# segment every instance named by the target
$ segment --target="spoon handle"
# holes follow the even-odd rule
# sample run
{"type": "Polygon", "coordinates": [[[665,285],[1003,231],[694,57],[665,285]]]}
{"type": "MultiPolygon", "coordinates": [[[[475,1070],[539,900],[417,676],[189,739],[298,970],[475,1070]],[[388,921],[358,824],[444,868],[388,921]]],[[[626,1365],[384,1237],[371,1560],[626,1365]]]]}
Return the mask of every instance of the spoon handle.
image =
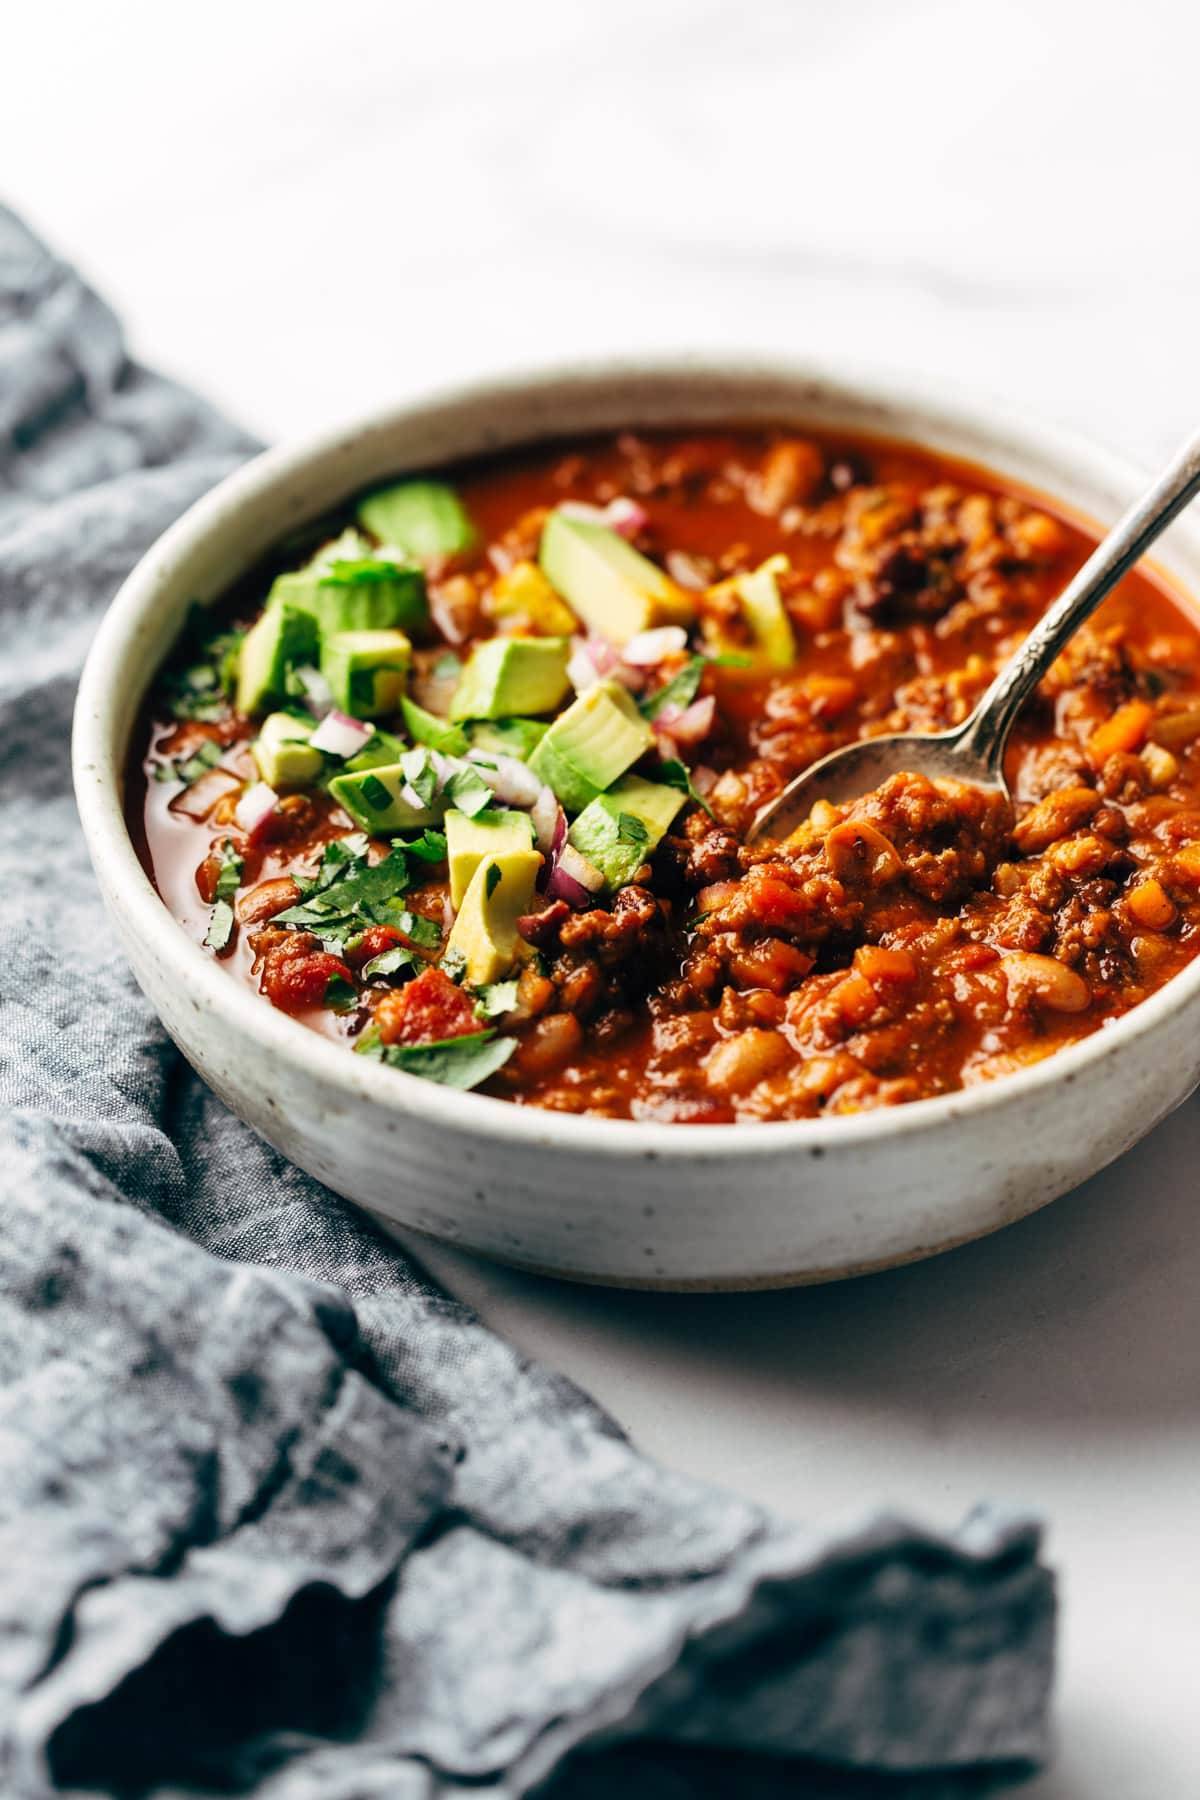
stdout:
{"type": "Polygon", "coordinates": [[[983,762],[993,774],[1000,775],[1006,741],[1014,721],[1027,697],[1079,626],[1150,545],[1200,491],[1200,436],[1198,432],[1186,443],[1152,487],[1126,513],[1081,568],[988,689],[963,729],[957,749],[983,762]]]}

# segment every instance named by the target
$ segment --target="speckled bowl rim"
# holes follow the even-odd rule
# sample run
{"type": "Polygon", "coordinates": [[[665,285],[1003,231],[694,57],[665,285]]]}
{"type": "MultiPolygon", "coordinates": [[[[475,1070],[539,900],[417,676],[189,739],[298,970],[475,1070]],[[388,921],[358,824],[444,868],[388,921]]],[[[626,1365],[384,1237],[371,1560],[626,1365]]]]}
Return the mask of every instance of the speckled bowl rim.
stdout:
{"type": "MultiPolygon", "coordinates": [[[[1000,477],[1055,496],[1020,476],[1021,460],[1075,469],[1090,483],[1133,498],[1146,481],[1138,467],[1078,436],[940,380],[927,391],[889,370],[840,358],[828,362],[724,353],[607,358],[590,363],[539,365],[484,379],[423,391],[345,424],[262,453],[214,487],[158,539],[124,581],[98,628],[81,677],[74,717],[72,756],[77,805],[92,862],[128,923],[166,966],[174,965],[191,998],[268,1057],[303,1067],[346,1101],[359,1100],[481,1139],[634,1159],[771,1157],[793,1145],[799,1155],[834,1153],[881,1139],[912,1137],[956,1119],[1006,1107],[1051,1085],[1069,1086],[1102,1061],[1140,1039],[1151,1040],[1158,1026],[1200,990],[1200,957],[1124,1017],[1032,1066],[973,1087],[891,1108],[817,1119],[706,1125],[626,1120],[558,1113],[440,1086],[354,1055],[279,1011],[217,967],[174,919],[146,876],[126,826],[122,804],[123,758],[110,752],[118,684],[129,680],[144,694],[153,674],[135,664],[139,623],[171,583],[176,564],[202,542],[228,531],[236,515],[271,488],[287,489],[314,462],[348,450],[366,435],[398,435],[409,417],[432,408],[484,402],[516,406],[539,390],[588,389],[617,382],[678,384],[689,379],[752,386],[777,381],[819,392],[823,403],[913,415],[912,443],[938,450],[938,431],[985,436],[995,447],[984,460],[1000,477]]],[[[1200,534],[1177,523],[1170,538],[1200,564],[1200,534]]],[[[1172,590],[1189,598],[1184,582],[1171,575],[1172,590]]],[[[316,504],[297,515],[297,523],[320,512],[316,504]]],[[[889,421],[884,433],[904,439],[905,433],[889,421]]]]}

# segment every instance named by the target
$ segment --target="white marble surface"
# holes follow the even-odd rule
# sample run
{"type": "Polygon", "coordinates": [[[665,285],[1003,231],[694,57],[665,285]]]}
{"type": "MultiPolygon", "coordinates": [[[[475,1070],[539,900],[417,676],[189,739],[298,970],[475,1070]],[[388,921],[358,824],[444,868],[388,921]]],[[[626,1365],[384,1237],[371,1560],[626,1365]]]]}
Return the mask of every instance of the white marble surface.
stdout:
{"type": "MultiPolygon", "coordinates": [[[[115,10],[49,0],[7,20],[0,158],[6,193],[122,307],[138,352],[202,386],[268,437],[303,431],[424,383],[554,353],[732,344],[885,362],[997,393],[1153,460],[1195,423],[1200,272],[1194,115],[1200,21],[1171,0],[1104,9],[1063,0],[848,0],[818,7],[809,0],[607,0],[603,7],[523,0],[507,5],[214,0],[200,13],[134,0],[115,10]]],[[[1041,1507],[1065,1599],[1057,1766],[1028,1790],[1040,1800],[1171,1800],[1196,1793],[1196,1677],[1200,1598],[1200,1223],[1196,1218],[1200,1103],[1191,1103],[1109,1173],[1020,1228],[931,1264],[836,1289],[744,1298],[659,1298],[567,1290],[437,1252],[434,1268],[502,1329],[588,1384],[650,1451],[798,1515],[830,1517],[885,1499],[946,1522],[984,1493],[1041,1507]]]]}

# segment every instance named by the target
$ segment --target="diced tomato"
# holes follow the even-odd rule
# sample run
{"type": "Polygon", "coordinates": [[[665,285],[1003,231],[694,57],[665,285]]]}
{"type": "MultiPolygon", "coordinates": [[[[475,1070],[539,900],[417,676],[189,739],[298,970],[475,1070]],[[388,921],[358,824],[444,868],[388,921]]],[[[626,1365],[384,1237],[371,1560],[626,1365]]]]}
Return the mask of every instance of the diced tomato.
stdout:
{"type": "Polygon", "coordinates": [[[262,979],[262,991],[281,1009],[293,1011],[322,1004],[331,980],[337,976],[349,983],[352,979],[350,970],[344,962],[328,952],[297,949],[285,944],[270,951],[265,960],[262,979]]]}
{"type": "Polygon", "coordinates": [[[400,990],[386,993],[379,1004],[375,1016],[384,1043],[427,1043],[465,1035],[481,1029],[474,1002],[438,968],[428,968],[400,990]]]}

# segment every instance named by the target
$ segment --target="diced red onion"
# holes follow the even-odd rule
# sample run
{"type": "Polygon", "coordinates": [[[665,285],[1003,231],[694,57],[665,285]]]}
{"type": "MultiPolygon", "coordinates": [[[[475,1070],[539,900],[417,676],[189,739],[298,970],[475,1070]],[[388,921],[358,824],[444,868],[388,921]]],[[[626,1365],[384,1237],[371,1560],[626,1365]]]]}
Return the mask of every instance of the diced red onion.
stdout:
{"type": "Polygon", "coordinates": [[[628,497],[620,496],[613,499],[604,510],[604,521],[608,527],[626,539],[634,538],[649,522],[648,515],[643,505],[628,497]]]}
{"type": "Polygon", "coordinates": [[[696,793],[702,796],[706,796],[711,793],[719,778],[717,771],[706,765],[697,764],[691,771],[691,782],[696,793]]]}
{"type": "Polygon", "coordinates": [[[543,784],[519,759],[502,754],[487,752],[470,753],[468,760],[504,804],[523,809],[531,808],[539,798],[543,790],[543,784]]]}
{"type": "Polygon", "coordinates": [[[223,797],[239,784],[238,777],[225,768],[215,766],[205,772],[192,784],[171,800],[169,810],[198,822],[204,821],[223,797]]]}
{"type": "Polygon", "coordinates": [[[308,739],[309,745],[325,754],[344,759],[357,755],[365,746],[375,731],[374,724],[353,718],[334,708],[325,717],[308,739]]]}
{"type": "Polygon", "coordinates": [[[547,786],[542,786],[530,810],[530,815],[534,828],[537,847],[544,855],[551,855],[561,840],[560,831],[564,837],[566,826],[565,816],[552,790],[547,786]]]}
{"type": "Polygon", "coordinates": [[[703,563],[697,558],[684,551],[675,549],[667,552],[665,559],[668,573],[678,586],[691,591],[703,591],[710,583],[709,575],[703,563]]]}
{"type": "Polygon", "coordinates": [[[668,656],[684,650],[687,645],[687,634],[682,626],[664,626],[635,634],[621,650],[621,660],[636,668],[651,668],[656,666],[668,656]]]}
{"type": "Polygon", "coordinates": [[[459,645],[464,642],[468,634],[451,605],[447,603],[434,585],[430,585],[427,592],[430,614],[434,623],[443,637],[452,645],[459,645]]]}
{"type": "Polygon", "coordinates": [[[456,914],[448,891],[443,900],[442,918],[443,928],[447,934],[452,930],[455,920],[456,914]]]}
{"type": "Polygon", "coordinates": [[[581,695],[602,678],[588,647],[580,643],[573,651],[567,665],[566,672],[576,693],[581,695]]]}
{"type": "Polygon", "coordinates": [[[564,842],[557,853],[556,871],[576,882],[589,893],[597,892],[604,886],[604,875],[569,842],[564,842]]]}
{"type": "Polygon", "coordinates": [[[252,840],[260,836],[266,825],[275,813],[278,803],[278,795],[267,783],[259,781],[253,784],[242,794],[235,809],[235,820],[239,828],[252,840]]]}
{"type": "Polygon", "coordinates": [[[552,852],[556,857],[561,850],[566,840],[567,834],[567,824],[565,812],[560,807],[557,815],[552,842],[552,852]]]}
{"type": "Polygon", "coordinates": [[[694,701],[684,709],[667,706],[654,723],[656,727],[661,723],[676,743],[692,747],[703,741],[711,733],[715,720],[715,696],[709,695],[694,701]],[[669,718],[663,718],[667,714],[674,714],[669,718]]]}
{"type": "Polygon", "coordinates": [[[640,692],[644,685],[645,678],[641,671],[631,666],[612,644],[597,634],[591,634],[586,641],[586,652],[597,669],[601,679],[616,679],[632,692],[640,692]]]}
{"type": "Polygon", "coordinates": [[[562,899],[574,909],[584,909],[590,904],[591,896],[589,890],[573,878],[560,865],[556,864],[551,867],[544,891],[548,900],[562,899]]]}
{"type": "Polygon", "coordinates": [[[306,706],[318,719],[327,714],[334,706],[334,696],[329,682],[317,667],[305,666],[295,670],[294,675],[303,690],[306,706]]]}
{"type": "Polygon", "coordinates": [[[589,524],[604,525],[608,523],[605,508],[588,503],[568,500],[561,503],[557,510],[567,517],[589,524]]]}

